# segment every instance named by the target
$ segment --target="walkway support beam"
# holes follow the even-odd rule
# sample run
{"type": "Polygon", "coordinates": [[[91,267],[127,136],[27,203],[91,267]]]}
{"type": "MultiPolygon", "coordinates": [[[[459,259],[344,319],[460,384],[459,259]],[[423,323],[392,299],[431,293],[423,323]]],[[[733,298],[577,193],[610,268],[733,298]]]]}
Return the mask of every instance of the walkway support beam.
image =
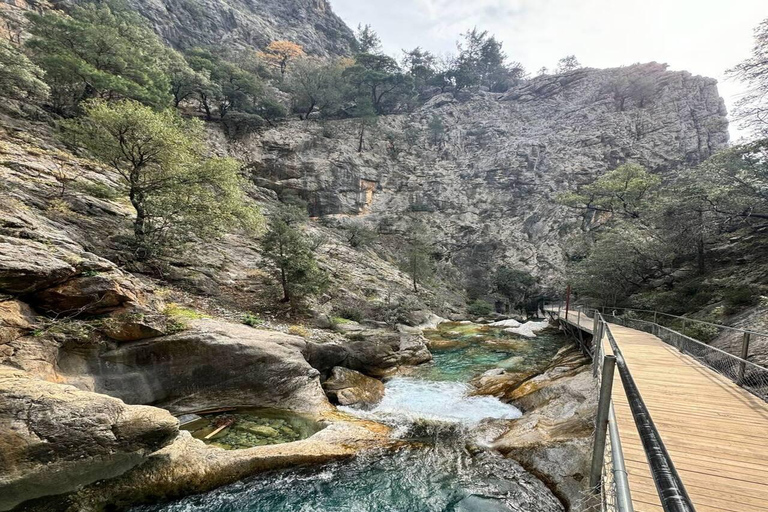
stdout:
{"type": "Polygon", "coordinates": [[[606,355],[603,360],[598,407],[595,430],[595,438],[593,446],[593,453],[590,474],[590,487],[595,492],[599,492],[605,453],[606,437],[611,401],[612,389],[616,359],[614,355],[606,355]]]}

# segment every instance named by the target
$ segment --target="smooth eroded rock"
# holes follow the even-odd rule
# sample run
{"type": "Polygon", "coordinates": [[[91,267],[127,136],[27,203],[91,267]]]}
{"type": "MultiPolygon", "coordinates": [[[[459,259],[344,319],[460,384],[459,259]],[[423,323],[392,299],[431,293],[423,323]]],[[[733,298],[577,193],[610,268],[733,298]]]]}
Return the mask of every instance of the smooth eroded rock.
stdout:
{"type": "Polygon", "coordinates": [[[146,460],[149,455],[172,441],[178,435],[178,422],[167,411],[149,406],[131,406],[118,399],[99,394],[82,391],[71,386],[52,383],[31,378],[23,371],[0,365],[0,452],[2,456],[0,467],[0,510],[7,510],[24,501],[39,497],[69,492],[94,481],[117,476],[146,460]]]}
{"type": "Polygon", "coordinates": [[[376,404],[383,398],[385,391],[384,385],[378,380],[364,375],[356,371],[341,367],[334,367],[331,373],[331,377],[323,383],[323,387],[330,399],[334,402],[344,406],[354,405],[365,407],[370,407],[376,404]]]}

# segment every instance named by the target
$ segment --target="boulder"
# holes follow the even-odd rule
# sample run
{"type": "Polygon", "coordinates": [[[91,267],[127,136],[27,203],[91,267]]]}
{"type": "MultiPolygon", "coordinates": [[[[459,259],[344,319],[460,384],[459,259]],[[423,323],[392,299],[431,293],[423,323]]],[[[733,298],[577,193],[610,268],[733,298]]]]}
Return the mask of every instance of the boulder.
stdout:
{"type": "Polygon", "coordinates": [[[368,334],[358,341],[351,342],[347,345],[348,355],[345,366],[372,376],[381,376],[386,375],[388,371],[399,366],[414,366],[431,360],[432,356],[427,347],[426,339],[421,334],[395,333],[383,331],[368,334]]]}
{"type": "Polygon", "coordinates": [[[334,366],[341,366],[358,371],[364,374],[377,377],[386,375],[389,371],[399,366],[411,366],[420,364],[431,360],[432,356],[427,347],[427,340],[420,334],[402,333],[380,330],[374,330],[355,333],[355,339],[340,343],[318,343],[308,342],[303,352],[307,361],[323,375],[329,375],[334,366]]]}
{"type": "Polygon", "coordinates": [[[356,371],[341,367],[334,367],[331,373],[331,377],[323,383],[323,387],[331,401],[343,406],[355,405],[367,408],[371,407],[376,404],[383,398],[385,391],[384,385],[378,380],[364,375],[356,371]]]}
{"type": "Polygon", "coordinates": [[[35,315],[31,308],[25,303],[17,300],[8,300],[0,302],[0,345],[11,341],[21,336],[23,333],[32,329],[35,321],[35,315]]]}
{"type": "Polygon", "coordinates": [[[130,307],[112,312],[109,317],[103,320],[100,330],[111,339],[122,342],[140,340],[159,336],[166,334],[167,326],[167,316],[148,310],[135,307],[130,307]]]}
{"type": "Polygon", "coordinates": [[[319,374],[304,358],[306,343],[302,338],[275,331],[255,329],[244,325],[207,319],[192,321],[188,330],[175,334],[122,344],[95,357],[89,356],[83,362],[87,367],[86,373],[91,377],[93,390],[118,397],[131,404],[161,403],[179,412],[222,406],[278,407],[303,411],[328,410],[330,406],[320,385],[319,374]]]}
{"type": "Polygon", "coordinates": [[[0,510],[8,510],[25,500],[73,491],[91,482],[117,476],[145,461],[150,454],[170,443],[178,435],[178,422],[167,411],[147,406],[129,406],[120,400],[103,395],[82,391],[70,386],[51,383],[31,378],[25,372],[0,365],[0,450],[3,462],[0,466],[0,510]]]}
{"type": "Polygon", "coordinates": [[[66,254],[58,250],[53,250],[48,246],[36,241],[4,236],[0,236],[0,292],[16,294],[26,294],[59,283],[76,274],[77,270],[74,265],[75,254],[66,254]]]}
{"type": "Polygon", "coordinates": [[[34,304],[41,310],[59,314],[70,314],[80,313],[97,314],[109,312],[128,304],[140,302],[141,294],[129,280],[116,273],[109,273],[74,277],[62,283],[38,292],[34,298],[34,304]]]}

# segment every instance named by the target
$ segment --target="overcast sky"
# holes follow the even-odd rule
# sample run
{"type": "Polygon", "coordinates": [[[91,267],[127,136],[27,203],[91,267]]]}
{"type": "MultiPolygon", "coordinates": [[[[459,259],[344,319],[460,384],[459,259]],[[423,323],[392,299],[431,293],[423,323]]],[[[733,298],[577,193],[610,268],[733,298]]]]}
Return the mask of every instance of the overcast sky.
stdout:
{"type": "MultiPolygon", "coordinates": [[[[521,62],[532,73],[543,67],[554,68],[559,58],[574,53],[585,67],[610,67],[653,61],[668,63],[673,70],[684,70],[718,79],[720,91],[730,111],[742,88],[738,83],[726,79],[724,71],[750,55],[754,27],[768,16],[768,0],[330,0],[334,10],[351,27],[368,23],[380,34],[386,53],[399,56],[401,49],[419,46],[439,54],[454,51],[457,35],[475,26],[495,34],[504,44],[504,48],[511,59],[521,62]]],[[[732,123],[731,131],[732,139],[742,135],[732,123]]]]}

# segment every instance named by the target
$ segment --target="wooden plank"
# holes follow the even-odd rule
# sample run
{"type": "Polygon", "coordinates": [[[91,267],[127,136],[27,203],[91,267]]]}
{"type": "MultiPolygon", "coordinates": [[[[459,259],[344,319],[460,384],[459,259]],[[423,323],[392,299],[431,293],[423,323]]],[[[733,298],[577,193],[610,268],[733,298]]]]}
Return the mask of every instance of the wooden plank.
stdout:
{"type": "MultiPolygon", "coordinates": [[[[610,324],[611,330],[654,422],[698,512],[768,512],[768,404],[740,388],[734,383],[648,333],[610,324]]],[[[636,511],[657,512],[661,507],[643,448],[617,371],[614,383],[614,406],[625,455],[633,502],[636,511]]],[[[602,341],[606,353],[612,353],[606,336],[602,341]]]]}

